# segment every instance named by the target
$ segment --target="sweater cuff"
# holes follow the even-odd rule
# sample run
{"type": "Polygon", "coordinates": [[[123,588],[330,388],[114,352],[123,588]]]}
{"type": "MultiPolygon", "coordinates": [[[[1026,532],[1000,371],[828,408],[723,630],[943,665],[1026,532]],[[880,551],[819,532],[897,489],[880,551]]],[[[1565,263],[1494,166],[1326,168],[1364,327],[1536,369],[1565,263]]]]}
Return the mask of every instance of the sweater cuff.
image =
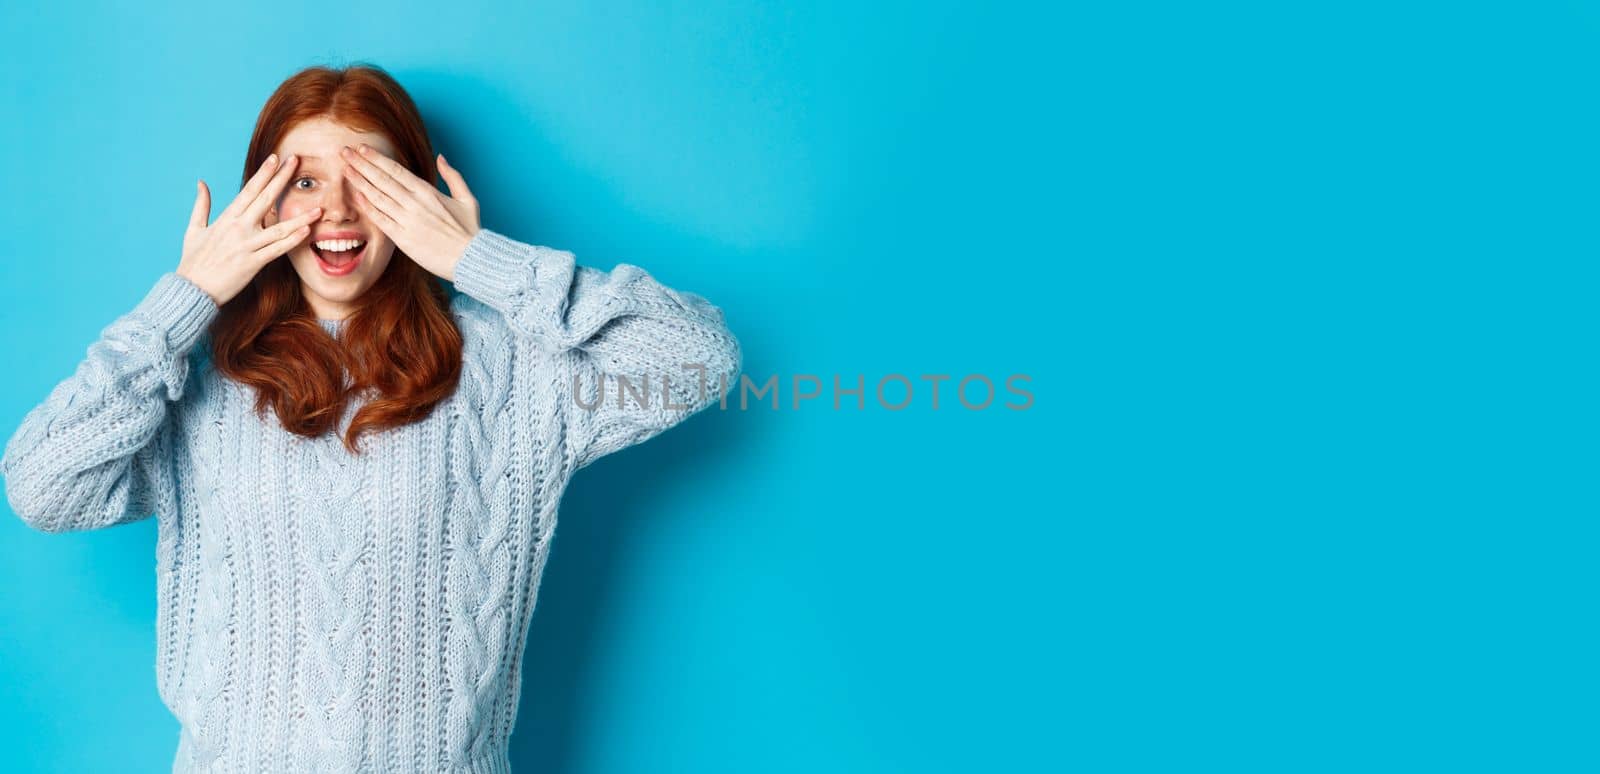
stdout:
{"type": "Polygon", "coordinates": [[[134,314],[164,332],[167,344],[174,352],[188,352],[206,328],[220,314],[220,308],[207,292],[176,272],[169,271],[163,274],[134,310],[134,314]]]}
{"type": "Polygon", "coordinates": [[[539,248],[521,243],[486,228],[480,228],[470,241],[455,268],[453,283],[457,289],[483,302],[498,311],[505,312],[511,299],[528,288],[531,279],[529,263],[538,258],[539,248]]]}

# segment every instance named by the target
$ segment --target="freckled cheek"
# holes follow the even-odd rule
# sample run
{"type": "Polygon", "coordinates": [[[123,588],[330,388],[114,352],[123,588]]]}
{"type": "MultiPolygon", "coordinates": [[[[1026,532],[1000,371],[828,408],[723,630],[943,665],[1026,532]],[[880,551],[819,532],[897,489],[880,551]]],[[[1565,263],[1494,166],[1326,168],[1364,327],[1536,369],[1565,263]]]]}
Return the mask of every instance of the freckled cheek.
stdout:
{"type": "Polygon", "coordinates": [[[312,208],[315,204],[304,197],[299,197],[286,193],[278,200],[277,209],[280,219],[288,219],[300,214],[312,208]]]}

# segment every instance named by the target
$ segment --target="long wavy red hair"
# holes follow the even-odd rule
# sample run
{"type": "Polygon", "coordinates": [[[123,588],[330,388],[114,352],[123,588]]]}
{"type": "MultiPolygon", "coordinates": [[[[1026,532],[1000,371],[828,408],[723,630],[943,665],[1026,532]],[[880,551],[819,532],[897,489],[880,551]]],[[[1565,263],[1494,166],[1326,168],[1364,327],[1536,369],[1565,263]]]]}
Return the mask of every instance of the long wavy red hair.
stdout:
{"type": "MultiPolygon", "coordinates": [[[[239,295],[225,303],[210,329],[212,363],[224,376],[256,388],[255,411],[264,418],[269,407],[286,430],[314,439],[334,429],[350,401],[371,397],[355,414],[342,442],[351,452],[360,454],[360,436],[421,420],[455,390],[461,371],[463,339],[450,314],[449,299],[439,279],[397,250],[376,283],[361,296],[338,341],[321,327],[302,293],[300,281],[287,255],[270,262],[239,295]]],[[[384,133],[394,144],[399,162],[419,177],[437,184],[432,149],[421,116],[410,96],[391,75],[377,65],[358,63],[343,67],[310,66],[281,83],[262,108],[246,155],[241,187],[296,123],[323,116],[357,130],[384,133]]]]}

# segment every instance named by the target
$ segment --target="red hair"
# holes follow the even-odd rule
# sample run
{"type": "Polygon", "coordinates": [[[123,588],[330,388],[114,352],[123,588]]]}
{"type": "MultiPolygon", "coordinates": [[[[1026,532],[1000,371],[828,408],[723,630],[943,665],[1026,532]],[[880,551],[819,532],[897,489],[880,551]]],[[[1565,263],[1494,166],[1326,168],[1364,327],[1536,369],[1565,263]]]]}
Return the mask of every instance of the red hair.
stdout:
{"type": "MultiPolygon", "coordinates": [[[[449,298],[439,279],[397,250],[376,282],[359,298],[338,342],[322,328],[301,292],[301,282],[287,256],[280,256],[261,270],[244,290],[225,304],[211,327],[211,358],[219,373],[256,389],[255,411],[261,417],[270,406],[285,430],[314,439],[334,429],[347,404],[371,390],[377,394],[357,411],[343,440],[344,447],[359,455],[359,436],[421,420],[454,391],[461,372],[463,340],[450,313],[449,298]]],[[[322,116],[359,131],[383,133],[394,143],[397,161],[422,179],[437,183],[431,145],[415,103],[393,77],[376,65],[356,64],[344,67],[311,66],[284,80],[262,108],[246,155],[241,187],[297,123],[322,116]]]]}

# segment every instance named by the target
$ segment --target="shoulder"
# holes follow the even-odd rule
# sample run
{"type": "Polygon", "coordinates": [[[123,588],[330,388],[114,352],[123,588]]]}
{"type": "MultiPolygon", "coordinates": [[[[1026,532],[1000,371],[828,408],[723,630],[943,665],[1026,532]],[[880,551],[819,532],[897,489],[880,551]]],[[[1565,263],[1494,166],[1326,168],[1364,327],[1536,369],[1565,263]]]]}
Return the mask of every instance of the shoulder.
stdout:
{"type": "Polygon", "coordinates": [[[209,333],[202,336],[184,358],[185,375],[181,395],[169,404],[166,420],[176,432],[173,440],[183,448],[192,449],[205,441],[205,428],[221,424],[222,419],[221,410],[230,402],[223,398],[230,382],[216,367],[213,360],[209,333]]]}
{"type": "Polygon", "coordinates": [[[468,376],[502,388],[509,388],[512,382],[531,380],[542,384],[549,376],[549,367],[567,367],[568,361],[552,352],[540,340],[520,333],[508,320],[503,313],[482,300],[465,293],[459,293],[451,298],[451,312],[463,337],[463,366],[468,376]]]}
{"type": "Polygon", "coordinates": [[[516,343],[514,335],[501,313],[475,297],[458,291],[452,297],[450,303],[451,314],[463,339],[463,358],[468,361],[480,363],[507,360],[512,356],[516,343]]]}
{"type": "Polygon", "coordinates": [[[452,294],[450,302],[451,314],[468,345],[481,344],[488,340],[502,338],[508,333],[506,324],[498,311],[473,296],[458,291],[452,294]]]}

